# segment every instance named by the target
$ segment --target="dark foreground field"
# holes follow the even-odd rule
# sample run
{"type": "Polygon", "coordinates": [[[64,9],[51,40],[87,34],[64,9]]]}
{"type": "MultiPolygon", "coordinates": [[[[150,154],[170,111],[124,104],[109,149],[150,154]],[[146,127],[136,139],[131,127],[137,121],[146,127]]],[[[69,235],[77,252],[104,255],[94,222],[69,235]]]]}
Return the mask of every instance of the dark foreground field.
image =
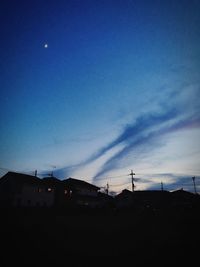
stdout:
{"type": "Polygon", "coordinates": [[[200,253],[199,238],[199,229],[200,223],[198,206],[194,209],[188,210],[183,209],[170,211],[165,210],[155,211],[148,210],[138,211],[129,210],[123,211],[77,211],[27,210],[1,211],[1,226],[0,230],[1,240],[1,266],[109,266],[142,266],[154,265],[165,266],[184,264],[191,266],[197,261],[200,253]]]}

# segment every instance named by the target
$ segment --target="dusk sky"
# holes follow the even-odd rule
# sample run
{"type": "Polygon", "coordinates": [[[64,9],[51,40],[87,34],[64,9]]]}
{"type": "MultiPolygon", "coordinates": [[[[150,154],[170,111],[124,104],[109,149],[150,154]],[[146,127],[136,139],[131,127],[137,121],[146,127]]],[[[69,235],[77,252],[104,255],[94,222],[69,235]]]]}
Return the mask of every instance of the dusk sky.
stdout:
{"type": "Polygon", "coordinates": [[[54,171],[54,175],[61,179],[72,177],[88,181],[100,186],[110,185],[110,191],[119,191],[126,188],[131,190],[131,178],[129,174],[132,169],[138,179],[135,183],[136,190],[151,189],[160,189],[161,180],[166,190],[173,190],[181,188],[194,192],[192,177],[196,177],[197,189],[200,193],[200,63],[200,0],[165,0],[139,0],[98,0],[66,1],[58,0],[1,0],[0,5],[0,37],[0,84],[1,88],[0,139],[0,170],[10,170],[33,174],[36,169],[40,175],[54,171]]]}

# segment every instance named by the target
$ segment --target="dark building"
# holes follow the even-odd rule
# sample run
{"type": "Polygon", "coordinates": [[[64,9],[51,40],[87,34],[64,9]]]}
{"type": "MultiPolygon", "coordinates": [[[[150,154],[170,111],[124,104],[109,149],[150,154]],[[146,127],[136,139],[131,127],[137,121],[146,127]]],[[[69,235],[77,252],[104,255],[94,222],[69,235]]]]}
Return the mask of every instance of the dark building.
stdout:
{"type": "Polygon", "coordinates": [[[49,185],[43,182],[44,181],[37,177],[25,174],[13,172],[9,172],[0,179],[0,206],[23,207],[29,207],[48,206],[49,207],[54,205],[54,201],[55,197],[54,192],[49,190],[49,185]]]}

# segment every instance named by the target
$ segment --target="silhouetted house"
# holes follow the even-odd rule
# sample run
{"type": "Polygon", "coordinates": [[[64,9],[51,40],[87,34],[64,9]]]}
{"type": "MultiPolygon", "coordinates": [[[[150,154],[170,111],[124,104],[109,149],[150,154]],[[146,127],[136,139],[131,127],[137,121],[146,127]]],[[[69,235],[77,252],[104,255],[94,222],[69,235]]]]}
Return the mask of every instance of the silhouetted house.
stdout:
{"type": "Polygon", "coordinates": [[[131,207],[133,204],[133,194],[134,194],[133,192],[126,189],[125,189],[120,193],[115,196],[115,204],[117,208],[131,207]]]}
{"type": "Polygon", "coordinates": [[[76,205],[81,206],[96,207],[99,205],[98,192],[100,189],[100,188],[90,183],[86,182],[82,180],[71,178],[69,178],[62,181],[62,184],[65,189],[68,196],[68,199],[76,205]]]}
{"type": "Polygon", "coordinates": [[[140,208],[145,209],[149,209],[151,208],[155,210],[158,209],[162,208],[169,205],[170,203],[170,193],[169,191],[155,190],[140,190],[142,191],[137,190],[139,191],[134,191],[133,197],[133,201],[134,205],[140,208]]]}
{"type": "Polygon", "coordinates": [[[142,209],[149,209],[147,208],[157,209],[162,207],[168,205],[169,201],[170,201],[169,194],[171,194],[167,191],[153,190],[147,190],[135,191],[133,192],[126,189],[122,191],[122,192],[115,196],[115,201],[116,207],[120,208],[127,207],[132,207],[142,209]]]}
{"type": "Polygon", "coordinates": [[[197,203],[199,206],[200,202],[200,196],[197,194],[192,193],[188,191],[186,191],[182,189],[179,189],[171,192],[172,200],[172,207],[177,208],[179,208],[178,207],[183,209],[187,208],[191,208],[195,206],[197,203]]]}
{"type": "Polygon", "coordinates": [[[25,174],[12,172],[8,172],[7,174],[3,176],[0,180],[0,206],[23,207],[41,207],[45,206],[49,207],[54,205],[54,197],[55,199],[54,191],[50,189],[49,185],[38,177],[33,176],[25,174]]]}
{"type": "Polygon", "coordinates": [[[38,178],[38,177],[25,174],[12,172],[8,172],[7,174],[3,176],[0,180],[0,206],[23,207],[63,207],[72,205],[81,206],[96,207],[102,205],[105,201],[106,195],[104,198],[99,196],[99,192],[100,188],[94,185],[81,180],[70,178],[63,180],[62,181],[54,177],[46,177],[42,179],[38,178]]]}
{"type": "Polygon", "coordinates": [[[42,179],[44,183],[48,190],[48,191],[52,191],[54,194],[54,206],[57,207],[63,207],[70,206],[72,198],[71,197],[72,193],[71,186],[67,183],[65,181],[62,181],[54,177],[46,177],[42,179]]]}
{"type": "Polygon", "coordinates": [[[62,181],[56,178],[56,177],[50,176],[52,177],[44,177],[42,180],[42,182],[45,186],[47,191],[53,195],[54,196],[53,205],[51,206],[59,207],[62,202],[65,195],[65,191],[62,184],[62,181]]]}
{"type": "Polygon", "coordinates": [[[101,208],[113,208],[114,206],[114,197],[108,194],[102,192],[98,192],[98,196],[99,206],[101,208]]]}

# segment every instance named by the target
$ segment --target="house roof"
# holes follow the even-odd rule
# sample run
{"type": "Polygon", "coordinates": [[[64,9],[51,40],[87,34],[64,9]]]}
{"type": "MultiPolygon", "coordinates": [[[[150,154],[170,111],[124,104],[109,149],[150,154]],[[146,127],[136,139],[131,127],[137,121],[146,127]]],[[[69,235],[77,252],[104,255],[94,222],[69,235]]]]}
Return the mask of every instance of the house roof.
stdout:
{"type": "Polygon", "coordinates": [[[200,196],[197,194],[191,193],[193,192],[186,191],[182,189],[177,189],[179,190],[172,191],[171,194],[174,198],[179,198],[190,199],[195,198],[200,196]]]}
{"type": "Polygon", "coordinates": [[[85,187],[93,189],[98,190],[101,188],[94,185],[83,180],[81,180],[73,178],[70,177],[70,178],[63,180],[62,181],[63,184],[69,186],[74,187],[78,186],[79,187],[85,187]]]}
{"type": "Polygon", "coordinates": [[[44,177],[42,180],[43,183],[47,185],[52,185],[50,186],[54,185],[57,186],[55,185],[60,185],[62,183],[61,180],[57,179],[59,178],[53,177],[44,177]]]}
{"type": "Polygon", "coordinates": [[[157,196],[171,193],[168,191],[162,190],[164,191],[160,190],[137,190],[139,191],[134,191],[134,195],[138,195],[151,196],[157,196]]]}
{"type": "Polygon", "coordinates": [[[21,173],[13,172],[9,172],[4,175],[4,176],[0,178],[0,185],[2,185],[10,182],[14,184],[16,183],[18,186],[24,184],[40,184],[53,186],[62,185],[70,187],[82,187],[91,189],[95,190],[99,190],[100,188],[90,183],[86,182],[82,180],[71,178],[66,179],[61,181],[55,177],[45,177],[42,179],[35,176],[30,175],[21,173]]]}
{"type": "Polygon", "coordinates": [[[106,200],[113,199],[113,196],[106,194],[107,193],[98,192],[98,197],[103,200],[106,200]]]}
{"type": "Polygon", "coordinates": [[[181,188],[181,189],[176,190],[172,191],[171,190],[171,194],[175,194],[188,195],[193,195],[193,193],[192,193],[181,188]]]}
{"type": "Polygon", "coordinates": [[[30,175],[21,173],[13,172],[9,172],[3,176],[0,180],[0,184],[3,184],[9,181],[16,182],[19,184],[25,184],[23,183],[30,184],[41,183],[41,179],[37,177],[30,175]]]}
{"type": "Polygon", "coordinates": [[[121,192],[114,197],[118,199],[118,198],[122,198],[126,197],[124,198],[128,197],[132,197],[133,196],[133,192],[129,190],[126,189],[122,190],[122,192],[121,192]]]}

